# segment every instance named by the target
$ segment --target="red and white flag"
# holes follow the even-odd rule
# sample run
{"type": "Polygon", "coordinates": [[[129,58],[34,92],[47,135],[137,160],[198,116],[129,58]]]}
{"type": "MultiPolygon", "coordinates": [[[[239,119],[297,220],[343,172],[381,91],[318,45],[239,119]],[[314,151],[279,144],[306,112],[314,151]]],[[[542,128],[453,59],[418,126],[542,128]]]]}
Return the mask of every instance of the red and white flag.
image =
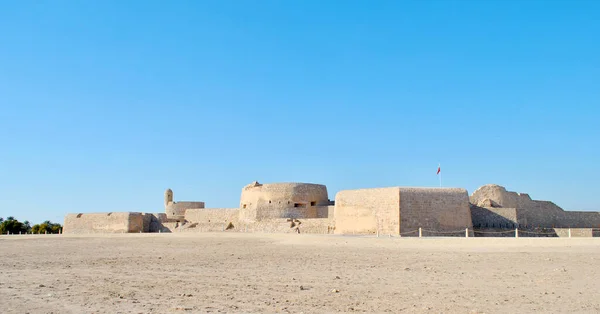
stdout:
{"type": "Polygon", "coordinates": [[[435,174],[440,174],[441,170],[441,166],[438,166],[437,173],[435,174]]]}

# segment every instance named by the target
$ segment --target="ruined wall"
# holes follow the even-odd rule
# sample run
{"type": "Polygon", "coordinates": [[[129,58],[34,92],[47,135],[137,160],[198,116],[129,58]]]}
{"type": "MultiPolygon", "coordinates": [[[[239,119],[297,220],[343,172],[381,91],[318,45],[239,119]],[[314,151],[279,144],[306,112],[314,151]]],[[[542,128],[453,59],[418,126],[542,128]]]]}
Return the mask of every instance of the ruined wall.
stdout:
{"type": "Polygon", "coordinates": [[[239,215],[239,208],[204,208],[202,209],[189,209],[186,211],[185,220],[192,223],[211,223],[220,225],[227,224],[230,222],[237,222],[239,215]]]}
{"type": "Polygon", "coordinates": [[[206,203],[202,202],[171,202],[166,206],[165,211],[166,213],[169,218],[183,218],[187,209],[204,208],[206,203]]]}
{"type": "Polygon", "coordinates": [[[321,218],[299,219],[284,219],[281,218],[277,219],[271,219],[244,224],[240,224],[239,231],[242,232],[265,233],[296,233],[319,234],[330,234],[334,233],[334,225],[331,219],[321,218]]]}
{"type": "Polygon", "coordinates": [[[472,223],[474,228],[514,228],[518,227],[517,208],[504,208],[482,207],[471,205],[471,213],[472,223]]]}
{"type": "Polygon", "coordinates": [[[398,234],[400,230],[400,189],[396,187],[390,188],[376,188],[370,189],[348,190],[338,192],[335,198],[335,234],[374,234],[378,232],[385,234],[398,234]]]}
{"type": "Polygon", "coordinates": [[[555,227],[564,228],[600,228],[600,213],[598,212],[567,211],[563,211],[557,218],[555,223],[555,227]]]}
{"type": "Polygon", "coordinates": [[[455,231],[467,228],[472,228],[472,222],[470,209],[468,192],[464,189],[458,188],[424,188],[400,187],[400,232],[403,233],[416,230],[420,227],[424,229],[439,231],[455,231]]]}
{"type": "MultiPolygon", "coordinates": [[[[573,228],[570,230],[571,234],[571,237],[594,237],[594,233],[592,228],[573,228]]],[[[567,228],[555,228],[554,230],[557,236],[560,237],[567,237],[569,236],[569,229],[567,228]]]]}
{"type": "Polygon", "coordinates": [[[518,225],[522,226],[544,228],[596,228],[600,227],[600,213],[597,212],[565,211],[554,203],[547,201],[532,200],[528,194],[507,191],[504,187],[497,185],[485,185],[476,190],[469,199],[471,203],[478,206],[492,206],[497,208],[504,207],[516,208],[518,225]]]}
{"type": "Polygon", "coordinates": [[[492,201],[492,207],[519,208],[523,208],[527,207],[531,204],[532,200],[528,194],[512,192],[507,191],[504,187],[493,184],[485,185],[477,189],[470,197],[470,202],[475,205],[486,207],[485,200],[488,199],[492,201]]]}
{"type": "Polygon", "coordinates": [[[279,218],[317,218],[317,206],[329,204],[327,190],[324,185],[303,183],[285,183],[263,184],[255,182],[242,189],[240,201],[240,219],[248,222],[279,218]]]}
{"type": "Polygon", "coordinates": [[[99,233],[138,233],[144,230],[144,214],[140,213],[124,212],[119,212],[117,213],[91,213],[69,214],[65,216],[63,231],[64,234],[76,234],[99,233]]]}
{"type": "Polygon", "coordinates": [[[192,202],[186,201],[178,202],[174,202],[174,194],[171,189],[167,189],[164,194],[164,200],[165,212],[168,218],[183,219],[185,215],[185,210],[193,208],[205,208],[205,203],[196,201],[192,202]]]}
{"type": "Polygon", "coordinates": [[[149,232],[151,233],[168,231],[168,228],[163,227],[163,223],[168,221],[167,215],[164,213],[145,213],[143,216],[143,232],[149,232]]]}

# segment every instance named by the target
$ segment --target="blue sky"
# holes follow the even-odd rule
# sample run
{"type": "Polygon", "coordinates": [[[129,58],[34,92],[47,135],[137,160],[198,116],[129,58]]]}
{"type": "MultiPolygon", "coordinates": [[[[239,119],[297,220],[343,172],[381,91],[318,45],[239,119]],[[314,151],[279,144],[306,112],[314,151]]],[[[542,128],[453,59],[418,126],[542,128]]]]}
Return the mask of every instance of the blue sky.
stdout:
{"type": "Polygon", "coordinates": [[[326,184],[332,200],[338,190],[390,186],[438,186],[437,167],[441,162],[444,186],[463,187],[470,192],[487,183],[503,184],[510,190],[529,193],[534,199],[550,200],[569,210],[600,210],[597,203],[600,99],[600,1],[247,1],[1,1],[0,6],[0,134],[0,217],[12,216],[35,223],[48,219],[61,222],[66,212],[163,211],[163,191],[172,187],[176,200],[204,200],[208,207],[237,207],[242,186],[251,182],[308,182],[326,184]]]}

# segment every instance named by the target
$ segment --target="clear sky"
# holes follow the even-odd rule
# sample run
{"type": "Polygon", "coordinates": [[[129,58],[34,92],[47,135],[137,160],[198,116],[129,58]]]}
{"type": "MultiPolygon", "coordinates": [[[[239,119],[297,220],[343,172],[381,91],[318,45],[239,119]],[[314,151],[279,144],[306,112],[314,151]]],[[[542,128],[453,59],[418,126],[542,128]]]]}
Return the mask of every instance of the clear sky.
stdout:
{"type": "Polygon", "coordinates": [[[534,199],[551,200],[567,210],[598,210],[600,111],[600,1],[306,1],[4,1],[0,2],[0,215],[38,223],[47,219],[62,223],[65,213],[125,211],[163,212],[163,190],[173,188],[176,201],[205,201],[208,207],[238,207],[241,188],[251,182],[306,182],[327,184],[331,200],[339,190],[391,186],[438,186],[437,167],[441,162],[444,186],[463,187],[470,192],[487,183],[501,184],[510,190],[529,193],[534,199]]]}

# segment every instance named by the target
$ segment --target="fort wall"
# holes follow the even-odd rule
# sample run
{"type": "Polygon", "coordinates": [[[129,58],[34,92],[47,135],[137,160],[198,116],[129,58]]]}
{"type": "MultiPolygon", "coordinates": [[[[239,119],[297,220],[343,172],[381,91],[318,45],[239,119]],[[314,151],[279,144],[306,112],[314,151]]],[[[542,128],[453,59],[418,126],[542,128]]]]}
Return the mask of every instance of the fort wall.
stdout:
{"type": "Polygon", "coordinates": [[[471,205],[471,211],[472,223],[474,228],[514,228],[518,227],[517,208],[504,208],[482,207],[471,205]]]}
{"type": "Polygon", "coordinates": [[[455,188],[436,188],[392,187],[339,191],[333,203],[328,198],[327,189],[324,185],[304,183],[286,183],[264,184],[254,182],[242,189],[239,208],[205,208],[204,202],[173,202],[173,190],[168,189],[164,196],[165,213],[154,214],[134,212],[69,214],[65,217],[63,233],[83,233],[198,232],[217,231],[240,232],[279,232],[355,234],[372,234],[418,236],[417,229],[422,228],[423,236],[464,236],[464,228],[474,229],[478,236],[515,236],[509,232],[518,227],[523,232],[523,236],[565,236],[570,228],[572,236],[600,236],[600,212],[565,211],[554,203],[546,201],[532,200],[528,194],[511,192],[498,185],[486,185],[479,188],[469,197],[465,189],[455,188]]]}
{"type": "MultiPolygon", "coordinates": [[[[590,228],[571,228],[570,231],[570,236],[573,237],[593,237],[595,236],[594,231],[594,229],[590,228]]],[[[567,228],[555,228],[554,230],[557,236],[560,237],[569,237],[569,229],[567,228]]]]}
{"type": "Polygon", "coordinates": [[[466,228],[472,228],[472,221],[470,209],[468,192],[464,189],[458,188],[426,188],[400,187],[400,233],[415,231],[419,228],[443,232],[450,231],[464,230],[466,228]]]}
{"type": "Polygon", "coordinates": [[[334,218],[334,213],[335,207],[334,205],[330,205],[328,206],[317,206],[316,209],[316,214],[317,218],[334,218]]]}
{"type": "Polygon", "coordinates": [[[378,188],[340,191],[336,194],[334,215],[335,217],[335,234],[374,234],[378,232],[385,234],[399,234],[400,228],[400,217],[399,213],[400,205],[400,189],[396,187],[390,188],[378,188]]]}
{"type": "Polygon", "coordinates": [[[470,197],[470,202],[477,206],[484,206],[488,208],[516,208],[517,221],[520,226],[528,227],[551,228],[596,228],[600,227],[600,213],[597,212],[565,211],[554,203],[548,201],[532,200],[528,194],[507,191],[504,187],[497,185],[485,185],[476,190],[470,197]]]}
{"type": "Polygon", "coordinates": [[[194,208],[192,209],[188,209],[185,213],[185,220],[201,224],[216,224],[220,225],[227,224],[230,222],[238,222],[240,208],[194,208]]]}
{"type": "Polygon", "coordinates": [[[63,233],[68,234],[104,233],[138,233],[144,231],[144,214],[135,212],[118,212],[114,213],[90,213],[70,214],[66,215],[64,222],[63,233]]]}
{"type": "Polygon", "coordinates": [[[183,202],[173,202],[168,204],[165,209],[166,213],[169,218],[183,218],[187,209],[202,208],[206,207],[204,202],[189,202],[185,201],[183,202]]]}
{"type": "Polygon", "coordinates": [[[330,219],[322,218],[300,219],[284,219],[281,218],[277,219],[271,219],[240,225],[239,231],[243,232],[264,233],[298,233],[323,234],[334,233],[334,222],[330,219]]]}
{"type": "Polygon", "coordinates": [[[252,184],[245,186],[242,190],[240,201],[240,219],[244,221],[249,222],[278,218],[317,218],[317,206],[329,204],[327,190],[324,185],[304,183],[287,183],[261,184],[257,182],[253,182],[252,184]]]}

